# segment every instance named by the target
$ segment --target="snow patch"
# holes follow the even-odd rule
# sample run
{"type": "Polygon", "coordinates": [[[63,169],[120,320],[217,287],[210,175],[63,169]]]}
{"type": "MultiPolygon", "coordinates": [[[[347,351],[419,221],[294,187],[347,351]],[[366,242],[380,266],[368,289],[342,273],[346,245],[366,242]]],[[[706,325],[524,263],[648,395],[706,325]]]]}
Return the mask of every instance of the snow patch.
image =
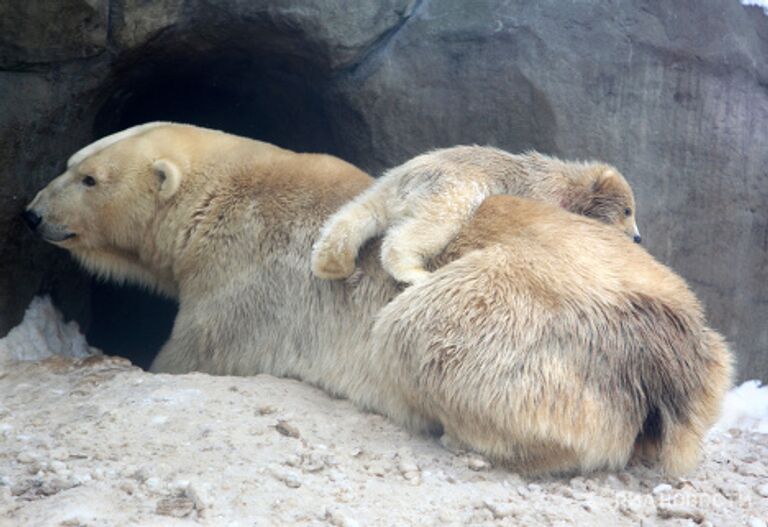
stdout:
{"type": "Polygon", "coordinates": [[[745,6],[756,6],[761,7],[766,15],[768,15],[768,0],[741,0],[741,4],[745,6]]]}
{"type": "Polygon", "coordinates": [[[49,296],[34,298],[26,310],[23,322],[11,330],[6,337],[0,340],[0,363],[12,361],[31,361],[45,359],[56,355],[75,358],[86,357],[95,353],[93,349],[89,347],[76,322],[65,323],[63,317],[53,305],[49,296]]]}
{"type": "Polygon", "coordinates": [[[768,434],[768,386],[761,386],[761,382],[757,380],[751,380],[730,391],[725,398],[720,419],[713,429],[713,432],[726,432],[731,429],[738,429],[746,431],[768,434]]]}

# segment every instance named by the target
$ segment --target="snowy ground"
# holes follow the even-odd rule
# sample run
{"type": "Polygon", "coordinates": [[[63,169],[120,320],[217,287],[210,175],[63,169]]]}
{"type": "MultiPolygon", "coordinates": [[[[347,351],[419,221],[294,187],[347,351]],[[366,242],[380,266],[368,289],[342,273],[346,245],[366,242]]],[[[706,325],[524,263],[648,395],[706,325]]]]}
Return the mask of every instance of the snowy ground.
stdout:
{"type": "Polygon", "coordinates": [[[45,299],[32,304],[23,325],[0,341],[0,525],[17,526],[332,525],[341,526],[364,525],[764,525],[768,517],[768,389],[747,383],[730,394],[723,420],[707,440],[705,461],[689,478],[669,480],[641,465],[622,472],[569,479],[525,479],[470,453],[451,451],[432,438],[413,436],[379,416],[358,411],[352,405],[299,382],[262,375],[248,378],[197,375],[171,376],[147,374],[121,359],[85,355],[88,349],[74,325],[65,326],[45,299]],[[69,357],[57,356],[64,349],[69,357]]]}

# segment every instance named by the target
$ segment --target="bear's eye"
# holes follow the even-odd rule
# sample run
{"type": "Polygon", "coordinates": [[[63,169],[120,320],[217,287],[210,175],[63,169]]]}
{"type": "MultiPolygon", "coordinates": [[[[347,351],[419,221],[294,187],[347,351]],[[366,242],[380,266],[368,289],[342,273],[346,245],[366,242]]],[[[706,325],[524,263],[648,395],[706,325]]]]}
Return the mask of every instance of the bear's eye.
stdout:
{"type": "Polygon", "coordinates": [[[631,216],[632,212],[631,208],[625,208],[624,211],[625,216],[631,216]]]}
{"type": "Polygon", "coordinates": [[[96,180],[91,176],[85,176],[82,180],[82,182],[85,186],[92,187],[96,185],[96,180]]]}

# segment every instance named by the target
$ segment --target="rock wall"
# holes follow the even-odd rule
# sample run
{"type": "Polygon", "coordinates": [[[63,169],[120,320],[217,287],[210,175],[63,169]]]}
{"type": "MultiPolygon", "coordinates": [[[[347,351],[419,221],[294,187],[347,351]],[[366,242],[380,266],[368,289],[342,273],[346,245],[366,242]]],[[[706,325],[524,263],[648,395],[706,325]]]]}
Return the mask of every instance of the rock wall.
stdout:
{"type": "Polygon", "coordinates": [[[598,158],[621,168],[637,191],[640,226],[649,251],[687,278],[707,307],[712,325],[727,335],[738,355],[740,377],[768,379],[768,100],[768,19],[759,7],[744,7],[736,0],[557,1],[373,0],[350,3],[327,0],[142,1],[138,0],[33,0],[0,5],[0,153],[5,161],[0,174],[0,335],[18,322],[34,293],[48,291],[69,316],[87,324],[91,316],[89,282],[60,251],[36,241],[24,231],[16,216],[38,188],[61,171],[68,154],[96,137],[145,120],[164,118],[217,127],[296,149],[330,151],[374,172],[433,147],[465,143],[492,144],[514,151],[532,148],[568,158],[598,158]]]}

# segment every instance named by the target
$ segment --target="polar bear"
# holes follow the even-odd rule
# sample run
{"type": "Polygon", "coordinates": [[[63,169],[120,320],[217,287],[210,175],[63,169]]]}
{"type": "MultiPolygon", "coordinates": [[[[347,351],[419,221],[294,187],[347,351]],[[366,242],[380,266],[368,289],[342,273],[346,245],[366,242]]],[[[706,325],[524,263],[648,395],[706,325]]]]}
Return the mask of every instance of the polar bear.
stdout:
{"type": "Polygon", "coordinates": [[[731,358],[723,338],[706,326],[702,309],[684,282],[616,229],[546,204],[507,196],[489,197],[443,253],[427,263],[432,275],[404,291],[379,265],[377,240],[361,249],[359,271],[345,281],[315,279],[310,268],[310,250],[328,216],[373,184],[370,176],[331,156],[295,153],[269,144],[187,125],[152,123],[100,141],[73,156],[66,171],[41,190],[28,207],[24,217],[42,238],[68,250],[91,271],[115,280],[131,280],[178,298],[179,310],[171,336],[152,365],[154,372],[247,375],[262,373],[301,379],[420,432],[440,432],[495,461],[528,473],[559,473],[621,468],[635,452],[650,453],[669,474],[681,474],[695,467],[704,433],[715,420],[730,380],[731,358]]]}
{"type": "Polygon", "coordinates": [[[620,228],[639,243],[641,238],[635,219],[635,201],[631,188],[618,170],[608,164],[593,162],[568,162],[534,152],[515,155],[493,147],[459,146],[433,151],[419,156],[387,172],[369,189],[343,207],[329,219],[313,249],[312,270],[317,277],[329,279],[345,278],[352,274],[359,249],[368,239],[384,233],[381,255],[383,267],[401,283],[413,284],[426,279],[429,274],[424,267],[425,262],[442,251],[470,219],[481,202],[490,195],[509,194],[546,201],[620,228]]]}

